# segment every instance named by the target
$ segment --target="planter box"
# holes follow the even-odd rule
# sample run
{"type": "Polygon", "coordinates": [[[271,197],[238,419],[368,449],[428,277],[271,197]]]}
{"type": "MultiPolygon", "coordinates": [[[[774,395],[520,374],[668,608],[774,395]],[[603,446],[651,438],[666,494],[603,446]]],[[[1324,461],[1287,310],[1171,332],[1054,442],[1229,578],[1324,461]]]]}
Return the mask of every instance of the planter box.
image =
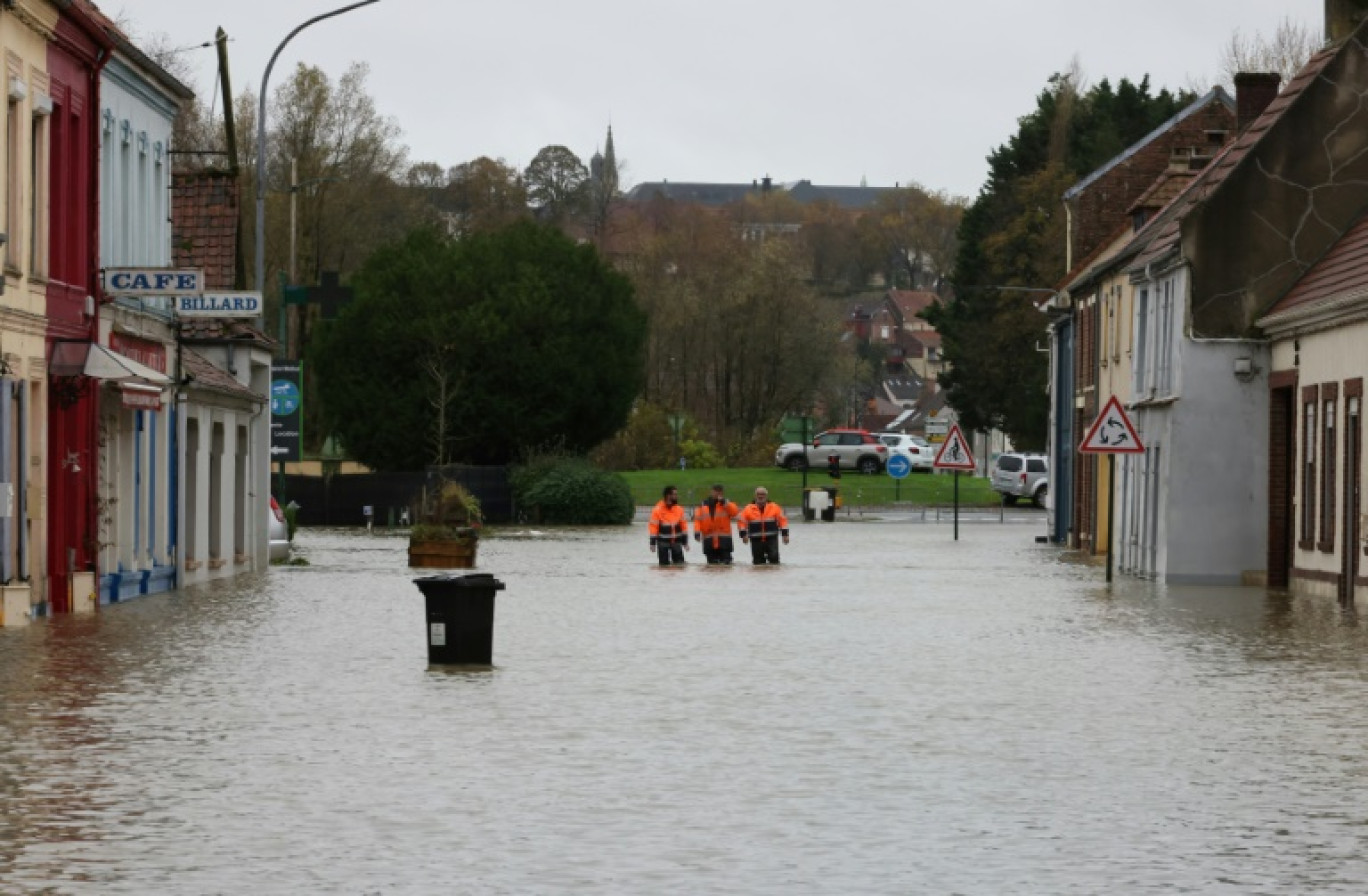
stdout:
{"type": "Polygon", "coordinates": [[[18,627],[28,625],[30,621],[30,606],[31,590],[29,586],[25,585],[0,586],[0,627],[18,627]]]}
{"type": "Polygon", "coordinates": [[[411,541],[409,547],[409,566],[413,568],[471,568],[475,567],[477,542],[472,540],[452,541],[411,541]]]}

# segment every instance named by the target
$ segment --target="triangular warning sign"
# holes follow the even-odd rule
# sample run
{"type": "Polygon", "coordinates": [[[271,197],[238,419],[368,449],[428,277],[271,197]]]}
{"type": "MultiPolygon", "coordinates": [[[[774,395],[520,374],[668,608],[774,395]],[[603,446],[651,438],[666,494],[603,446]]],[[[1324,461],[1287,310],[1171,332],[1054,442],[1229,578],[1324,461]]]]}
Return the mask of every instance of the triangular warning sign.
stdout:
{"type": "Polygon", "coordinates": [[[1102,453],[1106,454],[1127,453],[1143,453],[1145,449],[1138,434],[1124,410],[1117,396],[1113,395],[1092,425],[1079,448],[1081,453],[1102,453]]]}
{"type": "Polygon", "coordinates": [[[933,466],[938,469],[964,470],[973,471],[976,465],[968,444],[958,425],[952,425],[945,441],[941,446],[933,462],[933,466]]]}

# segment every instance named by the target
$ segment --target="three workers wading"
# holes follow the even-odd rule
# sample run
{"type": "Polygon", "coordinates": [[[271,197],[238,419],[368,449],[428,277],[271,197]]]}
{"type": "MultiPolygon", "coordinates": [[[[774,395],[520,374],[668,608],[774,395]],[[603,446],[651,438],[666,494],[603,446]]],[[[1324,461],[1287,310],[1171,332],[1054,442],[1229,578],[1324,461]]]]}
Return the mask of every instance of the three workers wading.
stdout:
{"type": "MultiPolygon", "coordinates": [[[[755,489],[755,501],[739,512],[736,504],[725,498],[723,485],[713,485],[711,495],[695,510],[693,519],[694,539],[702,544],[707,562],[712,565],[730,565],[733,558],[732,524],[735,519],[740,539],[751,546],[752,562],[756,565],[776,565],[780,563],[780,542],[789,543],[788,521],[781,507],[769,501],[766,488],[755,489]]],[[[685,563],[683,551],[688,549],[688,524],[675,486],[665,486],[662,499],[652,510],[648,525],[651,550],[657,553],[660,565],[667,566],[685,563]]]]}
{"type": "Polygon", "coordinates": [[[666,486],[663,490],[663,497],[653,508],[648,525],[651,550],[657,552],[660,565],[684,564],[684,551],[689,549],[688,540],[688,524],[684,510],[678,503],[678,492],[676,486],[666,486]]]}

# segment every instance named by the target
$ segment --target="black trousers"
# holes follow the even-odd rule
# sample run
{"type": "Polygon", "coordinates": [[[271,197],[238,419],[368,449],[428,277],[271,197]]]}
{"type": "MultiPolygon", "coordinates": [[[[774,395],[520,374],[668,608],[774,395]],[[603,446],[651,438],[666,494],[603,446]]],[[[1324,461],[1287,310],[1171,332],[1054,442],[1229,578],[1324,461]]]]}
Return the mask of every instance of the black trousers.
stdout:
{"type": "Polygon", "coordinates": [[[681,543],[665,541],[657,541],[657,549],[659,565],[666,566],[674,564],[684,564],[684,550],[681,543]]]}
{"type": "Polygon", "coordinates": [[[769,564],[776,565],[780,564],[779,547],[779,535],[764,538],[754,537],[750,539],[753,565],[764,565],[769,564]]]}
{"type": "Polygon", "coordinates": [[[733,541],[731,536],[716,537],[717,547],[713,547],[714,537],[704,538],[702,542],[704,555],[709,564],[731,564],[733,559],[733,541]]]}

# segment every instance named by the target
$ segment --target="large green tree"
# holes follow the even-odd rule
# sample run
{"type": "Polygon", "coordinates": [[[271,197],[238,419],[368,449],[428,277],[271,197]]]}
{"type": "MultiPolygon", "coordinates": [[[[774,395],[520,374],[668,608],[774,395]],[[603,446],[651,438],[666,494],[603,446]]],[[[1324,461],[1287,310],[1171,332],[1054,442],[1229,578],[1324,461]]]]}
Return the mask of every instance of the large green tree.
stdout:
{"type": "Polygon", "coordinates": [[[586,451],[621,428],[641,387],[647,318],[635,302],[630,281],[607,266],[593,247],[574,243],[550,226],[520,220],[503,228],[453,239],[435,229],[421,229],[374,253],[352,280],[357,299],[336,320],[320,327],[310,353],[328,426],[356,459],[380,470],[410,470],[447,462],[505,464],[526,451],[552,445],[571,451],[586,451]]]}
{"type": "Polygon", "coordinates": [[[977,430],[1000,428],[1021,448],[1044,447],[1048,420],[1048,353],[1036,349],[1044,342],[1046,321],[1033,305],[1065,274],[1065,228],[1061,196],[1067,188],[1177,113],[1189,98],[1163,90],[1152,94],[1147,77],[1137,84],[1124,79],[1114,88],[1105,80],[1083,93],[1077,89],[1078,73],[1054,76],[1038,97],[1036,109],[1020,119],[1017,133],[988,157],[989,179],[960,221],[952,297],[923,313],[941,334],[948,369],[939,379],[963,426],[977,430]]]}

